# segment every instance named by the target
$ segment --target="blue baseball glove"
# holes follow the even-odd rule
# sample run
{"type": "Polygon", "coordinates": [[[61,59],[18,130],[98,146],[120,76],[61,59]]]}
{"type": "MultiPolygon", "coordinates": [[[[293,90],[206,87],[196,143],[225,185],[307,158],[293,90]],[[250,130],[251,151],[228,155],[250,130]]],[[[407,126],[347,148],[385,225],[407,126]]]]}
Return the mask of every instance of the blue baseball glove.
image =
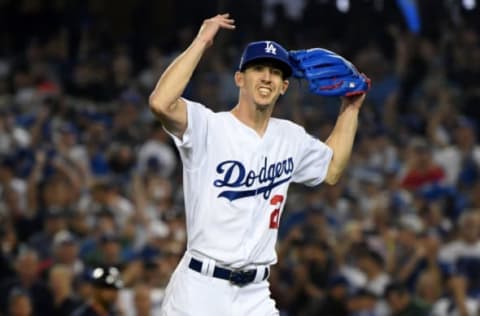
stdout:
{"type": "Polygon", "coordinates": [[[322,48],[314,48],[310,49],[289,51],[290,62],[294,70],[293,77],[305,79],[309,82],[309,89],[312,93],[323,96],[351,96],[366,93],[370,87],[370,79],[362,73],[359,73],[353,64],[344,58],[333,52],[322,48]]]}

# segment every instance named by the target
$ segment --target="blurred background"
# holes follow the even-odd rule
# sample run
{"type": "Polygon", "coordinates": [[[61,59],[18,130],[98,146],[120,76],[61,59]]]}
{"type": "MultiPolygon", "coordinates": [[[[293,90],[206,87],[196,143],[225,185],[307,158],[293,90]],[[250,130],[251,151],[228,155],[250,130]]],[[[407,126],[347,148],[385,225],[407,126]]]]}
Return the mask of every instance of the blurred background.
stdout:
{"type": "MultiPolygon", "coordinates": [[[[338,185],[309,188],[292,185],[279,230],[279,263],[271,270],[271,290],[282,315],[477,315],[480,308],[480,147],[478,143],[480,110],[480,3],[474,0],[246,0],[242,1],[128,0],[120,1],[0,0],[0,315],[68,315],[93,294],[87,274],[95,265],[117,265],[127,286],[119,292],[117,308],[125,315],[151,315],[158,313],[167,281],[184,251],[186,239],[181,172],[181,162],[172,143],[148,109],[148,97],[164,68],[191,42],[204,19],[228,11],[236,21],[237,30],[221,32],[201,62],[184,96],[203,103],[218,111],[234,107],[238,92],[232,80],[244,46],[250,41],[267,39],[277,41],[289,49],[324,47],[345,56],[372,79],[372,88],[362,109],[358,133],[349,168],[338,185]]],[[[274,115],[296,121],[321,140],[325,140],[332,128],[339,110],[339,99],[309,95],[306,84],[292,78],[289,92],[280,100],[274,115]]]]}

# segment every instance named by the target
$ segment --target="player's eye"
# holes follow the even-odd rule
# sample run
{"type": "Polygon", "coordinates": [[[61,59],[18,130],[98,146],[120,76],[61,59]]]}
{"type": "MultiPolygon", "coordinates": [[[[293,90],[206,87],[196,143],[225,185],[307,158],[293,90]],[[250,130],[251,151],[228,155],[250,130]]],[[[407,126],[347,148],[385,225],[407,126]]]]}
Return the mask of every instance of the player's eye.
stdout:
{"type": "Polygon", "coordinates": [[[256,65],[252,66],[252,69],[257,72],[262,72],[266,70],[267,69],[272,75],[281,76],[282,76],[282,72],[280,69],[270,66],[264,65],[258,64],[260,65],[256,65]]]}
{"type": "Polygon", "coordinates": [[[251,68],[255,71],[260,72],[264,70],[265,66],[263,65],[255,65],[251,68]]]}
{"type": "Polygon", "coordinates": [[[278,76],[282,76],[282,71],[280,69],[276,68],[272,68],[271,71],[272,74],[278,76]]]}

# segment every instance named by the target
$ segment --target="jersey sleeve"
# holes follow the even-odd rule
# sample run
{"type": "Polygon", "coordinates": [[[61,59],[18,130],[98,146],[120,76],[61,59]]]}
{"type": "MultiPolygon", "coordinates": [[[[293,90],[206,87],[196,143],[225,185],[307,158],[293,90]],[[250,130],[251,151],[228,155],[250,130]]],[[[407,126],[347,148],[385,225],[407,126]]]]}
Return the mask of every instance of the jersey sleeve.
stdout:
{"type": "Polygon", "coordinates": [[[303,141],[299,148],[299,152],[297,162],[298,164],[293,175],[292,182],[301,183],[310,186],[315,186],[323,182],[326,176],[328,168],[332,158],[333,152],[331,148],[316,138],[307,133],[303,129],[303,141]]]}
{"type": "Polygon", "coordinates": [[[204,159],[202,153],[205,153],[205,149],[208,130],[208,118],[212,111],[201,104],[185,99],[187,107],[187,128],[181,138],[178,137],[166,129],[165,130],[173,140],[180,153],[185,168],[190,169],[198,167],[204,159]]]}

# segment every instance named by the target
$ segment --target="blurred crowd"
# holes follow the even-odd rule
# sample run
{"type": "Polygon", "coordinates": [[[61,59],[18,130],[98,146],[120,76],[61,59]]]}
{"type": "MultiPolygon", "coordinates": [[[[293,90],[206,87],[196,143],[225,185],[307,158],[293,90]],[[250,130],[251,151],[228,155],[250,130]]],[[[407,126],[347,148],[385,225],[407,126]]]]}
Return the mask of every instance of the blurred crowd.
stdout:
{"type": "MultiPolygon", "coordinates": [[[[238,92],[232,79],[244,45],[251,40],[272,39],[291,49],[325,47],[345,56],[371,78],[373,84],[361,112],[359,131],[348,170],[339,185],[314,187],[292,186],[279,230],[278,261],[270,276],[272,294],[283,316],[301,315],[350,316],[373,315],[478,315],[480,308],[480,147],[478,143],[480,116],[480,9],[465,10],[459,1],[419,0],[422,31],[412,35],[393,1],[350,1],[350,11],[340,12],[332,0],[201,1],[127,1],[122,5],[105,1],[78,1],[0,0],[0,315],[68,315],[92,296],[92,285],[87,275],[97,265],[114,265],[120,269],[125,288],[119,291],[117,308],[125,315],[152,315],[159,310],[165,285],[183,253],[186,244],[181,163],[171,140],[148,110],[148,95],[168,63],[191,42],[203,18],[228,10],[236,20],[237,31],[222,33],[202,60],[184,96],[203,103],[215,110],[228,110],[235,104],[238,92]]],[[[278,103],[275,115],[295,121],[323,141],[334,125],[340,101],[308,94],[306,85],[292,78],[289,91],[278,103]]]]}

